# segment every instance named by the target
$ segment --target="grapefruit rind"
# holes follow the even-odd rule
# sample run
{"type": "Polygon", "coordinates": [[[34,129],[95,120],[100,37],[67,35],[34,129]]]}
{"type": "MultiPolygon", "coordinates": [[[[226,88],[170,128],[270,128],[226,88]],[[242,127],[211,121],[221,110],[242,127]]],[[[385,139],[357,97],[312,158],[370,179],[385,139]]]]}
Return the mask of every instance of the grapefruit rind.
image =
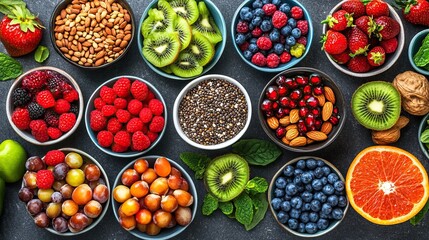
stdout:
{"type": "Polygon", "coordinates": [[[346,177],[346,190],[347,196],[352,207],[363,217],[369,221],[376,224],[383,225],[392,225],[401,223],[407,221],[417,214],[425,205],[429,197],[429,185],[428,176],[426,171],[424,167],[416,157],[410,153],[402,149],[396,147],[388,146],[373,146],[365,149],[360,152],[355,158],[351,164],[348,170],[346,177]],[[424,193],[419,202],[415,203],[411,211],[404,215],[386,220],[378,218],[372,216],[368,213],[363,210],[363,208],[356,203],[354,198],[354,194],[351,188],[350,184],[353,178],[353,174],[355,170],[356,165],[359,163],[363,156],[370,152],[374,152],[375,151],[382,152],[386,151],[404,155],[409,158],[418,169],[419,169],[422,176],[422,180],[421,184],[424,190],[424,193]]]}

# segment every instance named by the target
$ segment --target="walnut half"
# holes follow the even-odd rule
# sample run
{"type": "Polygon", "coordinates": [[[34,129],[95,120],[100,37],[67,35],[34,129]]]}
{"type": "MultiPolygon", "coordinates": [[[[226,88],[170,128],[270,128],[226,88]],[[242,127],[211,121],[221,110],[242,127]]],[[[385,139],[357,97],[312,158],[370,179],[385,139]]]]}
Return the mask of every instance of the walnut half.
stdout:
{"type": "Polygon", "coordinates": [[[393,85],[399,92],[401,96],[402,108],[403,106],[404,110],[413,115],[423,116],[429,112],[429,83],[426,77],[418,73],[411,71],[407,71],[397,75],[393,81],[393,85]]]}

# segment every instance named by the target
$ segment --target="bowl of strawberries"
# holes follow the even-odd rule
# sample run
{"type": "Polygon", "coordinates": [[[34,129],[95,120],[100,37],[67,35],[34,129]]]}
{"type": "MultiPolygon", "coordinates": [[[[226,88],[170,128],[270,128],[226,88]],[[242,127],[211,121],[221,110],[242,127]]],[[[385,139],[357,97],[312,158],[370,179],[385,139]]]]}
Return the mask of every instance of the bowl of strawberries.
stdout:
{"type": "Polygon", "coordinates": [[[349,75],[356,77],[370,77],[382,73],[391,67],[398,59],[403,49],[405,40],[405,32],[400,17],[390,5],[382,0],[375,0],[369,1],[366,5],[358,0],[344,0],[337,4],[330,12],[326,19],[322,21],[323,25],[323,48],[330,62],[339,70],[349,75]]]}

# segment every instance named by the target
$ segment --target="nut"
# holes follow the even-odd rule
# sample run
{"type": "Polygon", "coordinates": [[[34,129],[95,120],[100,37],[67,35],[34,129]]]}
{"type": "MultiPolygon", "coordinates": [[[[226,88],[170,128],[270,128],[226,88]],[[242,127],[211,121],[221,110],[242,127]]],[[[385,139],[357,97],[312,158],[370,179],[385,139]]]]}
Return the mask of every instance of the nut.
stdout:
{"type": "Polygon", "coordinates": [[[274,116],[269,118],[265,121],[267,121],[267,125],[272,129],[274,130],[278,128],[279,126],[279,120],[275,117],[274,116]]]}
{"type": "Polygon", "coordinates": [[[332,102],[329,101],[327,102],[323,105],[322,112],[322,120],[325,121],[329,120],[329,119],[331,116],[333,112],[333,106],[332,102]]]}
{"type": "Polygon", "coordinates": [[[289,146],[294,147],[298,147],[305,146],[307,143],[307,138],[302,136],[298,137],[297,137],[290,141],[290,142],[289,146]]]}
{"type": "Polygon", "coordinates": [[[425,76],[412,71],[407,71],[397,75],[393,81],[393,85],[399,92],[401,96],[401,100],[402,106],[404,110],[413,115],[421,116],[427,114],[429,111],[429,83],[425,76]]]}
{"type": "Polygon", "coordinates": [[[286,116],[280,119],[279,120],[280,125],[284,127],[288,126],[290,123],[290,116],[286,116]]]}
{"type": "Polygon", "coordinates": [[[327,139],[327,135],[324,133],[320,131],[310,131],[306,133],[306,136],[311,139],[315,141],[323,141],[327,139]]]}
{"type": "Polygon", "coordinates": [[[290,145],[290,140],[289,140],[285,137],[284,137],[281,139],[284,144],[289,145],[290,145]]]}
{"type": "Polygon", "coordinates": [[[324,122],[321,127],[321,130],[319,130],[327,135],[332,131],[332,123],[331,123],[327,121],[328,122],[324,122]]]}
{"type": "Polygon", "coordinates": [[[315,141],[309,138],[307,138],[307,145],[312,144],[314,141],[315,143],[315,141]]]}
{"type": "Polygon", "coordinates": [[[299,110],[297,109],[292,109],[290,112],[289,117],[290,115],[290,123],[292,123],[293,124],[298,122],[300,117],[299,116],[299,110]]]}
{"type": "Polygon", "coordinates": [[[330,101],[330,103],[331,101],[334,105],[336,101],[335,95],[333,91],[330,87],[326,86],[324,86],[324,93],[326,100],[330,101]]]}
{"type": "Polygon", "coordinates": [[[390,144],[396,142],[400,137],[400,129],[404,127],[409,123],[409,119],[408,118],[404,116],[400,116],[400,117],[393,127],[389,129],[381,131],[372,131],[372,139],[375,144],[390,144]]]}
{"type": "Polygon", "coordinates": [[[287,131],[285,137],[287,138],[285,139],[292,140],[297,137],[299,136],[299,132],[298,129],[294,128],[292,129],[291,129],[287,131]]]}
{"type": "Polygon", "coordinates": [[[289,125],[284,129],[287,131],[289,131],[291,129],[297,129],[297,125],[295,124],[291,124],[289,125]]]}
{"type": "Polygon", "coordinates": [[[323,107],[325,103],[326,100],[324,95],[322,94],[323,95],[319,95],[313,94],[314,97],[318,100],[319,104],[319,106],[323,107]]]}

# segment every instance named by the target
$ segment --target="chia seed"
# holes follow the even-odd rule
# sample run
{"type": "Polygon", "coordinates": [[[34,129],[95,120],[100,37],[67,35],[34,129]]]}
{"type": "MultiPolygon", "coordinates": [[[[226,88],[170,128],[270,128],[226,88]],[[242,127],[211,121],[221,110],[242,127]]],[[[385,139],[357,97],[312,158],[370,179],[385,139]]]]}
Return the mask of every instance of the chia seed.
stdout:
{"type": "Polygon", "coordinates": [[[179,109],[179,122],[183,131],[188,138],[197,143],[204,145],[214,145],[222,143],[234,137],[243,129],[247,119],[248,112],[248,108],[245,96],[241,90],[233,84],[225,80],[217,79],[210,79],[201,82],[196,86],[187,92],[180,104],[179,109]]]}

